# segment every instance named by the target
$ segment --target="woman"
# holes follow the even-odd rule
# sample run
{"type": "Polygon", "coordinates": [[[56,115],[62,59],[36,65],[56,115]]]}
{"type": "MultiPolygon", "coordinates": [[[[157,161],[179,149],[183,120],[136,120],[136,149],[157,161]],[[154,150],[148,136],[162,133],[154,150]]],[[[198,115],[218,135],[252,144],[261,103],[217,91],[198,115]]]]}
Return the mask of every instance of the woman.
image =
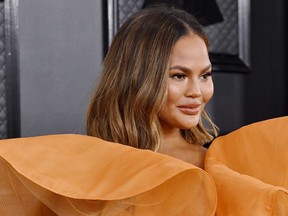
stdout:
{"type": "Polygon", "coordinates": [[[202,145],[211,141],[217,134],[217,129],[203,109],[213,94],[213,82],[211,76],[212,67],[208,55],[208,39],[200,25],[193,16],[181,10],[165,7],[155,7],[138,12],[127,20],[119,30],[113,41],[105,59],[102,74],[95,92],[90,104],[87,117],[87,134],[93,136],[110,141],[120,143],[142,149],[148,149],[170,155],[198,166],[202,168],[206,150],[202,145]],[[203,120],[210,125],[208,130],[204,125],[203,120]]]}
{"type": "MultiPolygon", "coordinates": [[[[201,145],[211,140],[212,136],[205,130],[200,116],[207,117],[203,108],[213,94],[213,84],[211,78],[211,64],[208,57],[206,36],[194,18],[182,11],[160,7],[141,11],[127,21],[116,36],[105,60],[103,73],[88,113],[87,130],[90,136],[78,135],[56,135],[6,140],[0,142],[0,215],[6,216],[15,215],[66,215],[77,216],[82,215],[113,216],[144,216],[207,215],[211,216],[215,215],[217,196],[213,179],[203,170],[181,160],[185,160],[202,168],[205,151],[201,145]],[[121,143],[126,145],[118,145],[114,143],[121,143]],[[164,153],[160,154],[152,151],[164,153]],[[148,151],[142,149],[154,150],[148,151]]],[[[208,117],[212,129],[216,132],[215,127],[208,117]]]]}

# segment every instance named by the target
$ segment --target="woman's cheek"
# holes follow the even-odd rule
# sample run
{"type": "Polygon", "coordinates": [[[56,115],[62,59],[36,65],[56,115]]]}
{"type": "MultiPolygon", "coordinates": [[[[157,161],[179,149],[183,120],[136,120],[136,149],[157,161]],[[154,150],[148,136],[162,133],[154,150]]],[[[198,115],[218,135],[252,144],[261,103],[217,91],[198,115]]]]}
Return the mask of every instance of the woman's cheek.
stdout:
{"type": "Polygon", "coordinates": [[[212,79],[209,83],[207,83],[208,85],[203,88],[203,94],[202,92],[203,97],[203,101],[206,103],[211,99],[214,93],[214,87],[212,79]]]}

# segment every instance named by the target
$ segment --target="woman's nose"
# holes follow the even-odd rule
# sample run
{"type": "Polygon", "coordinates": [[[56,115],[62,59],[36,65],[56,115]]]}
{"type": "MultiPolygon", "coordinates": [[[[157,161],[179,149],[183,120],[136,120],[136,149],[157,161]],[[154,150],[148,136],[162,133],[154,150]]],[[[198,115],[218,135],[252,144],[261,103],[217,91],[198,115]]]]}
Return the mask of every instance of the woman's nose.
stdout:
{"type": "Polygon", "coordinates": [[[188,97],[196,98],[201,96],[201,90],[199,81],[195,80],[189,80],[189,82],[187,82],[187,87],[185,96],[188,97]]]}

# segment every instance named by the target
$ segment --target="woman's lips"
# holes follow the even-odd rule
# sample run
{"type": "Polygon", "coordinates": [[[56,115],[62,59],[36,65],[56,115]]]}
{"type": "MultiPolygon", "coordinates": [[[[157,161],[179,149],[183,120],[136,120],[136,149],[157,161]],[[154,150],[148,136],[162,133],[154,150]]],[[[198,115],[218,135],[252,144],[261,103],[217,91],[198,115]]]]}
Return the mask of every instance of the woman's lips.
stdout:
{"type": "Polygon", "coordinates": [[[201,105],[199,104],[190,104],[192,105],[188,105],[178,106],[178,109],[185,114],[190,115],[195,115],[199,113],[201,108],[201,105]]]}

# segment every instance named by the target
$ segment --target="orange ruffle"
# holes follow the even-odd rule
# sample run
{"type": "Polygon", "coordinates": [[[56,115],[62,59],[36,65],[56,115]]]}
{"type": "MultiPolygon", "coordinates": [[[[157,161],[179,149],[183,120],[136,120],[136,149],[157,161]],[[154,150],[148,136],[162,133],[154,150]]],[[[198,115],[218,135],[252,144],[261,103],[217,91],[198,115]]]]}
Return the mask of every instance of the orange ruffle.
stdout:
{"type": "Polygon", "coordinates": [[[21,215],[33,216],[38,215],[67,215],[71,216],[85,215],[118,216],[135,215],[140,216],[199,215],[214,215],[216,207],[216,191],[214,183],[210,176],[204,171],[194,166],[171,157],[146,150],[141,150],[91,137],[80,135],[51,135],[45,136],[4,140],[0,141],[0,216],[21,215]]]}
{"type": "Polygon", "coordinates": [[[207,152],[205,164],[205,169],[213,178],[215,182],[218,196],[217,215],[232,215],[236,216],[259,215],[263,216],[266,215],[284,216],[288,215],[288,121],[288,117],[281,117],[248,125],[229,134],[218,138],[214,141],[207,152]]]}

